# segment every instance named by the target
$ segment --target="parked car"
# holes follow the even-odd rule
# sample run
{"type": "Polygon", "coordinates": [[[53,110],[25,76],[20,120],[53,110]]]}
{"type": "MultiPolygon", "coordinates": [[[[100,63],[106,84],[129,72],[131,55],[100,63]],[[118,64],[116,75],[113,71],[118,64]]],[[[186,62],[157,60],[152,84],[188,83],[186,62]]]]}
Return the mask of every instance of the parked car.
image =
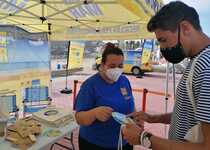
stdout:
{"type": "MultiPolygon", "coordinates": [[[[178,74],[182,74],[184,73],[187,66],[189,62],[189,61],[190,60],[186,59],[184,60],[178,64],[175,64],[175,72],[178,74]]],[[[167,63],[162,63],[164,64],[157,64],[153,65],[153,70],[157,72],[165,72],[167,67],[167,63]]],[[[173,66],[170,62],[169,67],[169,72],[171,73],[173,70],[173,66]]]]}

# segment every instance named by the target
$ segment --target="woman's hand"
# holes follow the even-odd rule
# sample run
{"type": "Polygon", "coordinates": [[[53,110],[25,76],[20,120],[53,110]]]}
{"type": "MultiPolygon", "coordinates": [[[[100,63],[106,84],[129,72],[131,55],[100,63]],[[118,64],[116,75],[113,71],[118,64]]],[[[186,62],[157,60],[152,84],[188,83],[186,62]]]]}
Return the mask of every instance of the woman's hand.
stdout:
{"type": "Polygon", "coordinates": [[[103,106],[98,107],[94,108],[93,113],[94,111],[95,118],[100,121],[105,122],[106,121],[111,117],[113,110],[111,107],[103,106]]]}

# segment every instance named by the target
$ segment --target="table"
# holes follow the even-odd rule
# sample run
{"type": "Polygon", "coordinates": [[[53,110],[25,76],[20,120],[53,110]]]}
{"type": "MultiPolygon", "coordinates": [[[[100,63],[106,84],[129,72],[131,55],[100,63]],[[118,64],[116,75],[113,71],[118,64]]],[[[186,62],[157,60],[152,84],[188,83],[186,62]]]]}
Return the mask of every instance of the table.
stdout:
{"type": "MultiPolygon", "coordinates": [[[[67,125],[63,127],[58,128],[54,128],[47,126],[43,124],[42,125],[42,131],[41,135],[37,136],[37,141],[27,150],[43,150],[50,145],[54,143],[60,139],[61,139],[65,136],[71,134],[71,133],[74,129],[78,127],[78,124],[74,121],[72,122],[71,122],[67,125]],[[45,134],[44,136],[45,131],[47,131],[51,129],[58,129],[62,132],[61,135],[54,137],[47,137],[45,134]]],[[[0,138],[0,149],[5,150],[18,150],[18,148],[12,147],[12,143],[11,143],[8,141],[4,140],[4,138],[0,138]]]]}

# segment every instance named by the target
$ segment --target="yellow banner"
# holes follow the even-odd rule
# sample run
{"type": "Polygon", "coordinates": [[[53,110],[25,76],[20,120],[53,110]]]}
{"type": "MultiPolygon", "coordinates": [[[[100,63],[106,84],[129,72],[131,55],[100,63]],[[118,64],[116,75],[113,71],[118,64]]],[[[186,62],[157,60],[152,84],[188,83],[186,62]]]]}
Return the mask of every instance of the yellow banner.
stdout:
{"type": "Polygon", "coordinates": [[[142,64],[144,64],[149,63],[149,62],[151,59],[151,53],[153,49],[153,40],[145,40],[144,42],[142,56],[142,64]]]}
{"type": "Polygon", "coordinates": [[[84,47],[84,43],[82,42],[76,41],[72,41],[70,44],[69,59],[68,65],[68,69],[74,69],[81,68],[83,64],[83,59],[84,47]]]}
{"type": "Polygon", "coordinates": [[[7,33],[5,32],[0,32],[0,63],[7,63],[8,62],[7,49],[7,37],[6,39],[7,33]]]}

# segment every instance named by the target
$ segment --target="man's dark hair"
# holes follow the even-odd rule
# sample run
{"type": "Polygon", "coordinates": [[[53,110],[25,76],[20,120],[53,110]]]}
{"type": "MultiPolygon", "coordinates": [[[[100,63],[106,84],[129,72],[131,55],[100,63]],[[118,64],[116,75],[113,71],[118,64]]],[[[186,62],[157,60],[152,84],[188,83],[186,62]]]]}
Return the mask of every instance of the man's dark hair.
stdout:
{"type": "Polygon", "coordinates": [[[102,54],[102,62],[105,63],[106,61],[107,56],[112,54],[116,55],[120,55],[123,56],[123,53],[121,49],[113,44],[114,43],[107,43],[105,46],[105,48],[102,54]]]}
{"type": "Polygon", "coordinates": [[[174,32],[178,27],[179,23],[184,20],[189,22],[196,30],[200,31],[202,30],[200,25],[199,16],[195,9],[194,8],[189,6],[184,3],[179,1],[174,1],[176,2],[171,2],[168,4],[162,7],[150,20],[147,25],[147,28],[149,32],[155,32],[153,31],[157,29],[168,30],[174,32]]]}

